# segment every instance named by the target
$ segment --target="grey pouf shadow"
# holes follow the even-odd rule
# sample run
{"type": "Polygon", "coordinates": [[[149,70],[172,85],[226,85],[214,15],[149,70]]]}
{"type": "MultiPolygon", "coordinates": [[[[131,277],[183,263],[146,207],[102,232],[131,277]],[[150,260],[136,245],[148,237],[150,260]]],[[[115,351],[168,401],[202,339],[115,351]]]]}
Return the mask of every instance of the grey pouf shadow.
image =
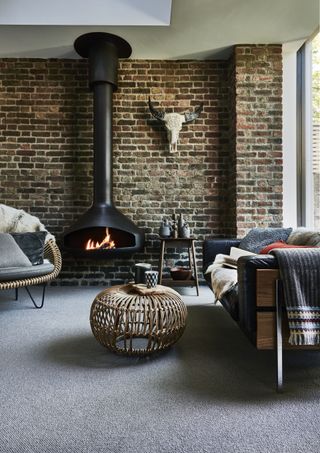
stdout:
{"type": "Polygon", "coordinates": [[[113,368],[125,368],[135,366],[142,366],[157,358],[161,353],[139,358],[140,357],[128,357],[111,352],[99,344],[90,331],[88,334],[76,336],[73,335],[53,342],[47,347],[42,356],[44,360],[48,360],[65,366],[95,369],[98,368],[107,370],[113,368]]]}

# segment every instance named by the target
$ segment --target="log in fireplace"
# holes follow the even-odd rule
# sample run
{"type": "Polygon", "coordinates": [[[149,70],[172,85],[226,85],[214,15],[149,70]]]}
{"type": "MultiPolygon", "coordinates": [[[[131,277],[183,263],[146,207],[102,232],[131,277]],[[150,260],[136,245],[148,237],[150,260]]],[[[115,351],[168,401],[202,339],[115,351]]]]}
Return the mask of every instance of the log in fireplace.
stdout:
{"type": "Polygon", "coordinates": [[[64,248],[73,255],[85,258],[106,259],[124,255],[128,255],[142,250],[144,243],[144,232],[114,206],[112,190],[113,148],[112,141],[113,137],[112,126],[113,93],[117,88],[118,58],[128,58],[132,51],[131,47],[123,38],[107,33],[87,33],[77,38],[74,44],[75,49],[80,56],[89,59],[89,85],[93,93],[93,102],[94,110],[93,114],[94,182],[93,204],[64,234],[64,248]]]}

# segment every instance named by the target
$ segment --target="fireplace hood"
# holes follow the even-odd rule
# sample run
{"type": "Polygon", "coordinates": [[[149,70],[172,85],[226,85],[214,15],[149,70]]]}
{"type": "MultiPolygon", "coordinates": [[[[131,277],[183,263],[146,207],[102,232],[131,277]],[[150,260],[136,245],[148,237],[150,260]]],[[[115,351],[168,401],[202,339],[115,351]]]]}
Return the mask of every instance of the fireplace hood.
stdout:
{"type": "Polygon", "coordinates": [[[142,250],[144,245],[144,232],[114,206],[112,177],[113,161],[112,155],[113,149],[112,142],[113,138],[112,125],[113,93],[117,88],[118,58],[128,58],[132,51],[131,47],[123,38],[107,33],[88,33],[77,38],[74,44],[75,49],[79,55],[89,60],[89,85],[93,93],[93,132],[94,166],[93,170],[94,182],[93,201],[92,205],[64,234],[64,249],[74,255],[85,258],[104,259],[113,258],[132,254],[142,250]],[[104,241],[106,236],[111,238],[109,242],[104,241]],[[89,241],[94,247],[88,248],[89,241]]]}

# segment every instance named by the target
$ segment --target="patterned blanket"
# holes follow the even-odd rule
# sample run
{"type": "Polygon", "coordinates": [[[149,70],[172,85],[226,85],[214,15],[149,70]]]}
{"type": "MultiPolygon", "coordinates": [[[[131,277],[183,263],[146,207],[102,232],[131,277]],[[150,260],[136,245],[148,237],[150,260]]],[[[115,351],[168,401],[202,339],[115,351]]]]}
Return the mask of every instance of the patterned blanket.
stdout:
{"type": "Polygon", "coordinates": [[[320,345],[320,248],[307,249],[276,249],[272,252],[276,257],[279,265],[280,275],[283,284],[284,296],[284,300],[288,316],[290,334],[289,343],[295,345],[320,345]]]}

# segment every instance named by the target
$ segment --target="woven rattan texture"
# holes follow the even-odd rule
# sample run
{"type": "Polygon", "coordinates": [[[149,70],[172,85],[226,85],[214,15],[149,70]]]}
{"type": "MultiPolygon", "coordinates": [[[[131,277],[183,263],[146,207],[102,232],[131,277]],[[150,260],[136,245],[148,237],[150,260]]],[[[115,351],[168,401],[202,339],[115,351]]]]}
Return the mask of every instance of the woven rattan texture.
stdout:
{"type": "Polygon", "coordinates": [[[167,349],[177,341],[182,335],[186,325],[187,311],[186,307],[178,293],[166,287],[161,294],[151,294],[145,295],[137,294],[130,285],[124,285],[109,288],[98,294],[93,303],[91,308],[90,321],[93,334],[99,342],[110,350],[120,354],[142,356],[167,349]]]}
{"type": "Polygon", "coordinates": [[[12,281],[0,282],[0,290],[12,289],[21,287],[41,284],[47,282],[56,278],[60,271],[62,266],[62,262],[60,250],[54,241],[50,240],[45,244],[44,251],[44,258],[48,259],[54,266],[54,270],[51,272],[42,276],[39,276],[31,278],[16,280],[12,281]]]}

